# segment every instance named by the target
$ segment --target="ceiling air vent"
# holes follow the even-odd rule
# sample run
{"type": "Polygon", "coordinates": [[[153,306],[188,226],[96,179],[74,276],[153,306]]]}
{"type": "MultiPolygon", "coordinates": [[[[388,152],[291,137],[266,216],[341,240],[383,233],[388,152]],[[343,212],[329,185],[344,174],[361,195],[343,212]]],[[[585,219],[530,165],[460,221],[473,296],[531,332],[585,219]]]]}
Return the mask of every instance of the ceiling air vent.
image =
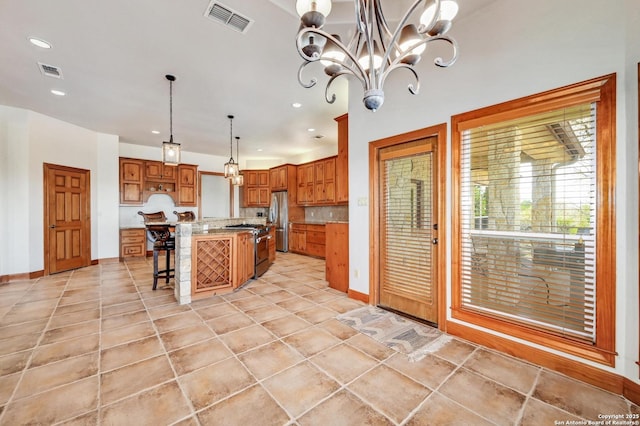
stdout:
{"type": "Polygon", "coordinates": [[[209,5],[205,13],[206,17],[222,24],[244,34],[246,33],[253,22],[253,20],[243,16],[227,6],[221,4],[214,0],[209,5]]]}
{"type": "Polygon", "coordinates": [[[49,65],[42,63],[38,62],[39,67],[42,74],[46,76],[61,79],[63,78],[62,73],[60,68],[55,66],[49,65]]]}

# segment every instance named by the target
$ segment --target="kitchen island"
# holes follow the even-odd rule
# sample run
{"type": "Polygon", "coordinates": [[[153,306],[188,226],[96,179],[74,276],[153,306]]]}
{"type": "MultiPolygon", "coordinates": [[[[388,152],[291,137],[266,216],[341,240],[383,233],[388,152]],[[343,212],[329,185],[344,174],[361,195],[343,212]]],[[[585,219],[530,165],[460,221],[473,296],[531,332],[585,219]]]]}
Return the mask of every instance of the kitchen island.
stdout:
{"type": "Polygon", "coordinates": [[[179,304],[188,304],[193,300],[234,291],[255,276],[255,242],[252,230],[245,228],[231,228],[227,227],[241,223],[245,220],[241,219],[209,220],[177,223],[175,231],[176,240],[175,257],[175,287],[174,294],[179,304]]]}

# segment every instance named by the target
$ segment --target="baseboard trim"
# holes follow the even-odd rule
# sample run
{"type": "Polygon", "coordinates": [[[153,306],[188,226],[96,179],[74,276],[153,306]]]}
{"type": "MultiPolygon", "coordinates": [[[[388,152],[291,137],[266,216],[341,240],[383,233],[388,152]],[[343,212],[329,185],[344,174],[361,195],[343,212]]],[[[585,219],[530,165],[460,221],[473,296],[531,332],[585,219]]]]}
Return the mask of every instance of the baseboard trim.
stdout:
{"type": "MultiPolygon", "coordinates": [[[[446,332],[464,339],[534,363],[603,389],[620,395],[624,395],[624,377],[617,374],[605,371],[592,366],[539,349],[454,322],[447,321],[446,332]]],[[[634,392],[630,387],[630,393],[634,392]]]]}
{"type": "Polygon", "coordinates": [[[36,271],[32,272],[16,274],[9,274],[0,276],[0,284],[4,284],[8,283],[12,281],[21,280],[35,279],[40,278],[44,276],[44,270],[39,270],[41,271],[36,271]]]}
{"type": "Polygon", "coordinates": [[[624,378],[623,383],[623,396],[635,404],[640,406],[640,384],[636,383],[632,381],[627,378],[624,378]]]}
{"type": "Polygon", "coordinates": [[[369,303],[369,295],[354,290],[348,289],[348,290],[347,294],[349,298],[363,302],[367,304],[369,303]]]}

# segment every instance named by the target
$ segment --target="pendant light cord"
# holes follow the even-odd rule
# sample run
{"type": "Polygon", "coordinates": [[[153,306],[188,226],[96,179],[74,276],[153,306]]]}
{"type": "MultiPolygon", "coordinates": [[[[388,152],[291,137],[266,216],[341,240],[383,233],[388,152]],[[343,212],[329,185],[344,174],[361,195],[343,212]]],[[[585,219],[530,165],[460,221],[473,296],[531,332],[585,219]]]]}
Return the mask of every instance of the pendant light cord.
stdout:
{"type": "Polygon", "coordinates": [[[170,142],[173,143],[172,124],[172,85],[173,81],[171,79],[170,82],[170,142]]]}
{"type": "Polygon", "coordinates": [[[233,118],[235,118],[231,115],[227,116],[230,120],[230,163],[234,163],[233,158],[232,150],[233,142],[233,118]]]}

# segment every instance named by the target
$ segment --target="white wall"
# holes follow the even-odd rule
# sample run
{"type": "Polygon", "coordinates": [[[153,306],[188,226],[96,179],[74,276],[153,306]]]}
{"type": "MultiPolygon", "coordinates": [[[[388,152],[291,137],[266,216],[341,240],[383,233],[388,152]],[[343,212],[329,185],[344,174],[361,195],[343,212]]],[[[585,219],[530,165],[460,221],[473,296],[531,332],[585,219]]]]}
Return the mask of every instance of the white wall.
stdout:
{"type": "MultiPolygon", "coordinates": [[[[424,57],[417,70],[421,80],[421,93],[413,97],[405,87],[411,82],[409,74],[401,70],[387,80],[385,87],[386,102],[377,113],[368,112],[361,103],[362,91],[359,83],[351,81],[349,92],[349,125],[350,241],[359,241],[350,248],[350,289],[369,294],[369,212],[368,203],[369,192],[368,169],[368,145],[370,141],[442,123],[449,123],[452,115],[612,73],[617,73],[618,154],[616,167],[617,173],[618,272],[617,289],[617,344],[620,355],[613,371],[637,381],[637,367],[633,363],[638,358],[638,247],[636,238],[638,234],[637,115],[637,81],[635,64],[640,60],[637,35],[638,21],[637,1],[607,2],[592,0],[546,0],[527,2],[508,0],[497,0],[472,16],[454,23],[451,34],[459,43],[460,55],[456,64],[447,69],[440,69],[432,65],[433,56],[424,57]]],[[[451,198],[447,192],[446,216],[451,217],[451,198]]],[[[447,185],[450,190],[451,170],[447,169],[447,185]]],[[[446,237],[450,241],[451,230],[449,222],[446,237]]],[[[451,154],[448,148],[447,158],[450,165],[451,154]]],[[[449,245],[447,257],[450,262],[451,250],[449,245]]],[[[449,270],[447,288],[451,288],[449,270]]],[[[451,306],[449,292],[446,306],[451,306]]],[[[446,49],[438,54],[446,57],[446,49]]]]}
{"type": "Polygon", "coordinates": [[[1,192],[6,201],[1,208],[4,216],[3,225],[5,229],[1,252],[4,260],[0,267],[0,276],[44,270],[43,199],[43,164],[47,163],[90,170],[91,212],[91,259],[118,257],[117,211],[118,189],[118,160],[112,153],[117,152],[118,136],[94,132],[37,113],[16,108],[1,106],[0,113],[3,147],[1,192]]]}

